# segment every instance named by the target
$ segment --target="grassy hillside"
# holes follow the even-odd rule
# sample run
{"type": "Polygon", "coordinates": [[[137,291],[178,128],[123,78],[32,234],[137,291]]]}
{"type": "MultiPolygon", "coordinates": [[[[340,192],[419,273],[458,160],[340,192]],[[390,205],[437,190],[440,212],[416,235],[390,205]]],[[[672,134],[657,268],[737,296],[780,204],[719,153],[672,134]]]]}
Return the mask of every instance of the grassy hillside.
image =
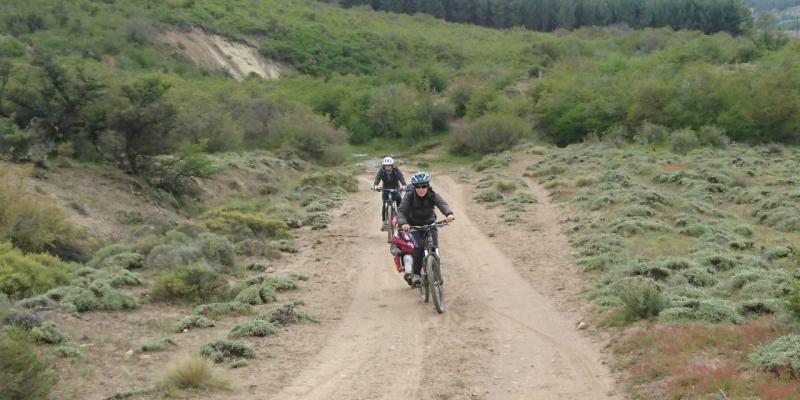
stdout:
{"type": "Polygon", "coordinates": [[[797,399],[797,343],[800,252],[800,224],[797,199],[800,194],[800,182],[796,177],[798,149],[775,145],[754,147],[737,145],[722,149],[699,146],[665,149],[605,142],[594,142],[564,147],[522,146],[516,152],[487,157],[474,165],[481,175],[474,200],[483,204],[501,220],[521,230],[530,229],[517,206],[529,179],[549,189],[551,201],[569,204],[573,214],[563,225],[578,258],[578,265],[592,283],[584,296],[597,310],[599,323],[612,332],[617,367],[628,372],[631,398],[714,398],[722,393],[728,398],[797,399]]]}

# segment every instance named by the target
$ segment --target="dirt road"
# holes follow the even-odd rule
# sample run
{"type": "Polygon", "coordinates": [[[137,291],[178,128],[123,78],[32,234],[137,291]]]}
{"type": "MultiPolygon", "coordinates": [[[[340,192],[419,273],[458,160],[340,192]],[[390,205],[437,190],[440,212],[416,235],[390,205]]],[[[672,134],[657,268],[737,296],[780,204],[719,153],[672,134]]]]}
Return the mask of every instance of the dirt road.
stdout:
{"type": "MultiPolygon", "coordinates": [[[[350,302],[336,327],[330,330],[320,349],[278,392],[265,398],[274,399],[590,399],[620,398],[610,373],[604,364],[597,345],[575,328],[575,322],[560,312],[518,272],[510,259],[491,242],[476,217],[470,215],[467,189],[446,176],[437,176],[433,185],[447,200],[456,213],[456,222],[440,231],[440,247],[444,267],[447,310],[442,316],[436,313],[431,303],[421,303],[417,291],[409,289],[393,268],[383,232],[378,232],[379,221],[374,194],[363,190],[349,204],[357,214],[347,220],[351,224],[344,254],[352,262],[350,302]]],[[[537,244],[530,269],[548,267],[541,264],[563,248],[547,248],[553,241],[536,235],[552,235],[556,228],[530,233],[526,245],[537,244]]],[[[557,209],[546,204],[539,204],[536,212],[559,213],[557,209]]]]}

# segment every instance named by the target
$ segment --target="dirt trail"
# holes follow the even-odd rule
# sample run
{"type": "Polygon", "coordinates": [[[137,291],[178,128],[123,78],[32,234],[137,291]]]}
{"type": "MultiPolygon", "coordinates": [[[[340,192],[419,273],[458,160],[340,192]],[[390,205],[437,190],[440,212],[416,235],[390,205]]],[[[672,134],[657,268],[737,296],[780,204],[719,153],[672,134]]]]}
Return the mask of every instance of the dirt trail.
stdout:
{"type": "MultiPolygon", "coordinates": [[[[356,210],[364,210],[351,218],[356,236],[347,243],[346,260],[352,260],[352,287],[352,301],[320,350],[281,391],[265,397],[272,399],[587,399],[618,398],[610,372],[604,365],[597,345],[575,329],[573,321],[559,311],[517,271],[511,260],[486,237],[483,228],[469,216],[466,189],[447,176],[437,176],[435,186],[446,198],[457,215],[456,223],[440,230],[440,245],[445,271],[446,314],[437,315],[431,304],[423,304],[415,291],[409,289],[393,269],[384,234],[377,229],[380,222],[373,192],[362,192],[353,201],[356,210]]],[[[549,241],[542,240],[537,249],[538,254],[554,254],[562,249],[547,249],[549,241]]],[[[539,204],[538,212],[559,213],[557,208],[539,204]]],[[[541,262],[533,259],[531,268],[542,267],[541,262]]]]}

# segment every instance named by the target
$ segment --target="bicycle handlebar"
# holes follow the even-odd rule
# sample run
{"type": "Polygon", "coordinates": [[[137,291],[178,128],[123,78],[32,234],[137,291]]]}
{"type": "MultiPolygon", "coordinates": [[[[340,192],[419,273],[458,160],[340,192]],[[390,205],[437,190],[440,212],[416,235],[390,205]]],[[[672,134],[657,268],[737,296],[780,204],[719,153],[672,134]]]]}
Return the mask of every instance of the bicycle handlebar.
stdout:
{"type": "Polygon", "coordinates": [[[372,190],[379,192],[385,191],[390,192],[398,192],[403,190],[403,188],[388,189],[380,188],[375,188],[372,190]]]}

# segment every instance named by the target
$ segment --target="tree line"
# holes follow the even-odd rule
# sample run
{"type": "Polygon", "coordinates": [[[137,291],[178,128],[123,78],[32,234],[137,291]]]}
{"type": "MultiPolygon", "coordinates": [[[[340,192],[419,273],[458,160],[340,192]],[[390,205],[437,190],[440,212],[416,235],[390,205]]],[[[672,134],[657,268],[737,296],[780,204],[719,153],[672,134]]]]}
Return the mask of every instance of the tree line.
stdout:
{"type": "Polygon", "coordinates": [[[468,23],[497,28],[508,28],[519,26],[532,30],[549,32],[558,29],[572,29],[584,26],[605,26],[617,24],[626,24],[634,28],[657,27],[670,27],[677,30],[699,30],[708,34],[723,31],[736,35],[743,33],[752,25],[752,18],[748,7],[740,0],[338,0],[343,7],[369,6],[376,10],[410,14],[424,13],[453,22],[468,23]]]}

